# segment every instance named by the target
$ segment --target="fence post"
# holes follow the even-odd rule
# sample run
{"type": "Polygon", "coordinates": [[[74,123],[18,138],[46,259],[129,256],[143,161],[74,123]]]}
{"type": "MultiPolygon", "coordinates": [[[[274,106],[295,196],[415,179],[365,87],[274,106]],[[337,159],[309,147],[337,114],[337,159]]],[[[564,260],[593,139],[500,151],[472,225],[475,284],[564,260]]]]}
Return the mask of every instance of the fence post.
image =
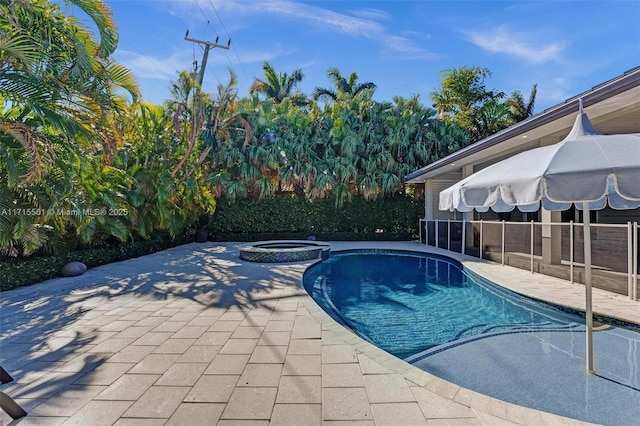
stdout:
{"type": "Polygon", "coordinates": [[[428,225],[428,221],[425,217],[425,244],[428,245],[429,245],[429,234],[428,225]]]}
{"type": "Polygon", "coordinates": [[[574,224],[573,220],[571,221],[570,222],[570,283],[574,283],[574,224]]]}
{"type": "Polygon", "coordinates": [[[504,221],[503,219],[501,228],[502,233],[501,240],[501,256],[502,264],[504,267],[505,263],[505,229],[506,225],[505,224],[505,219],[504,221]]]}
{"type": "Polygon", "coordinates": [[[447,250],[450,251],[451,251],[451,221],[449,218],[447,221],[447,250]]]}
{"type": "Polygon", "coordinates": [[[462,238],[461,245],[461,254],[465,255],[466,247],[466,213],[464,217],[463,215],[461,238],[462,238]]]}
{"type": "Polygon", "coordinates": [[[534,226],[534,222],[532,219],[531,224],[531,234],[530,239],[531,237],[530,246],[530,272],[534,274],[534,226]]]}
{"type": "Polygon", "coordinates": [[[480,245],[479,249],[480,259],[484,258],[483,257],[483,221],[481,218],[480,223],[480,236],[479,241],[480,239],[480,245]]]}
{"type": "Polygon", "coordinates": [[[640,228],[637,222],[634,222],[633,254],[633,300],[638,300],[637,293],[637,288],[638,266],[638,231],[640,228]]]}
{"type": "Polygon", "coordinates": [[[435,222],[435,239],[434,244],[436,248],[439,248],[439,220],[437,219],[433,222],[435,222]]]}
{"type": "Polygon", "coordinates": [[[628,280],[628,297],[633,300],[633,281],[632,277],[633,273],[633,230],[632,223],[628,220],[627,227],[628,233],[627,238],[628,242],[627,246],[628,262],[628,274],[627,272],[628,280]]]}

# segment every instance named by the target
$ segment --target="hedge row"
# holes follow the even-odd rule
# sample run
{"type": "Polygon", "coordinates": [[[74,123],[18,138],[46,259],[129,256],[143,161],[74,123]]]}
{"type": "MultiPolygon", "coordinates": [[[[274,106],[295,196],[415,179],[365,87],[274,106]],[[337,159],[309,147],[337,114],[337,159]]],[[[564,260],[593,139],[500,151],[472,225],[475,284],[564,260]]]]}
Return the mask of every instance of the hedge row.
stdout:
{"type": "MultiPolygon", "coordinates": [[[[418,220],[423,214],[423,200],[405,196],[398,196],[370,201],[357,197],[339,209],[335,207],[334,201],[329,199],[309,201],[284,195],[260,201],[245,199],[230,203],[223,199],[218,201],[216,213],[209,219],[209,239],[216,241],[253,241],[275,239],[306,239],[312,236],[319,240],[331,241],[346,240],[410,240],[418,238],[418,220]]],[[[158,236],[154,239],[70,252],[60,256],[42,256],[26,259],[15,259],[0,263],[0,292],[58,277],[63,266],[70,261],[82,261],[88,268],[141,256],[193,241],[193,236],[186,236],[176,239],[158,236]]]]}
{"type": "Polygon", "coordinates": [[[44,256],[25,259],[16,259],[0,263],[0,291],[6,291],[19,287],[29,285],[60,276],[60,270],[67,263],[71,261],[79,261],[85,264],[88,268],[142,256],[192,241],[193,237],[185,237],[173,239],[167,238],[158,238],[115,245],[108,247],[89,249],[69,252],[63,255],[55,256],[44,256]]]}
{"type": "Polygon", "coordinates": [[[367,201],[362,197],[355,197],[341,208],[336,208],[333,199],[322,199],[311,201],[285,196],[280,196],[260,201],[245,199],[230,203],[223,199],[218,201],[216,212],[209,220],[209,239],[216,241],[250,241],[274,239],[303,239],[313,235],[320,240],[410,240],[418,238],[418,220],[424,213],[423,199],[397,195],[393,197],[367,201]]]}

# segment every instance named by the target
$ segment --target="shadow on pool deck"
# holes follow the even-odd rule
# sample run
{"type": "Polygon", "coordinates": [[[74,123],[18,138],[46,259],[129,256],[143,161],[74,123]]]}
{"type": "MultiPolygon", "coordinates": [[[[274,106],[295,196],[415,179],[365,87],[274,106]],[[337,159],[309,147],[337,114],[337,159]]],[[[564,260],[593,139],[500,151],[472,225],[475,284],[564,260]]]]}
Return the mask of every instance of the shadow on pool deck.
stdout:
{"type": "Polygon", "coordinates": [[[76,393],[87,385],[80,378],[94,372],[111,356],[110,352],[85,352],[126,329],[128,325],[138,324],[143,318],[134,314],[137,309],[123,307],[122,297],[130,301],[141,299],[174,302],[184,299],[196,302],[204,308],[236,309],[247,312],[256,308],[274,309],[275,301],[288,297],[295,297],[296,293],[286,296],[269,296],[270,291],[294,285],[300,278],[304,267],[299,264],[286,268],[266,268],[262,265],[243,262],[227,255],[236,252],[230,247],[195,245],[183,256],[177,256],[170,250],[91,269],[79,277],[54,279],[40,284],[3,293],[0,303],[0,328],[2,335],[0,342],[0,364],[14,377],[14,383],[5,386],[14,399],[31,398],[35,395],[40,399],[64,393],[72,382],[76,393]],[[96,313],[104,313],[104,308],[115,301],[116,305],[107,315],[121,322],[111,328],[97,319],[96,313]],[[51,372],[45,380],[39,380],[46,372],[51,372]]]}
{"type": "MultiPolygon", "coordinates": [[[[221,420],[261,420],[284,424],[318,424],[328,420],[374,420],[377,425],[392,422],[423,424],[429,419],[446,419],[484,424],[506,423],[533,424],[561,422],[580,423],[506,403],[453,385],[421,371],[364,342],[332,321],[309,297],[301,286],[301,277],[310,262],[291,264],[256,264],[239,261],[236,244],[190,244],[147,256],[91,269],[79,277],[57,279],[3,293],[0,302],[0,364],[16,379],[0,389],[16,399],[29,414],[24,421],[78,424],[90,424],[100,419],[105,425],[144,419],[180,424],[190,421],[213,423],[221,420]]],[[[424,248],[412,243],[374,243],[388,248],[424,248]]],[[[372,246],[352,242],[342,247],[372,246]]],[[[0,412],[0,423],[8,422],[7,416],[0,412]]]]}

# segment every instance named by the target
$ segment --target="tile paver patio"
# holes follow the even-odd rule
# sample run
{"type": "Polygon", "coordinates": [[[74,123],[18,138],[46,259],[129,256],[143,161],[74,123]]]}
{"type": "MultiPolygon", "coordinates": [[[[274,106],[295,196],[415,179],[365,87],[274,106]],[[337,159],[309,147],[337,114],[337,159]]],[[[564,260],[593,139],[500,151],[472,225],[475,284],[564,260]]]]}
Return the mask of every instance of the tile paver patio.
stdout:
{"type": "MultiPolygon", "coordinates": [[[[133,425],[232,424],[316,425],[347,421],[360,425],[582,424],[577,421],[499,401],[439,379],[383,352],[342,328],[317,306],[300,286],[302,274],[309,263],[261,265],[239,261],[235,244],[190,244],[152,255],[92,269],[80,277],[53,280],[0,295],[0,363],[17,380],[0,388],[26,408],[30,415],[13,423],[7,414],[0,412],[0,424],[133,425]]],[[[549,284],[562,287],[557,297],[579,308],[583,296],[580,286],[490,263],[474,261],[464,265],[503,285],[521,284],[520,290],[542,297],[549,284]]],[[[593,293],[596,309],[640,323],[638,304],[597,290],[593,293]]],[[[425,246],[415,243],[335,243],[335,249],[367,246],[427,250],[425,246]]]]}

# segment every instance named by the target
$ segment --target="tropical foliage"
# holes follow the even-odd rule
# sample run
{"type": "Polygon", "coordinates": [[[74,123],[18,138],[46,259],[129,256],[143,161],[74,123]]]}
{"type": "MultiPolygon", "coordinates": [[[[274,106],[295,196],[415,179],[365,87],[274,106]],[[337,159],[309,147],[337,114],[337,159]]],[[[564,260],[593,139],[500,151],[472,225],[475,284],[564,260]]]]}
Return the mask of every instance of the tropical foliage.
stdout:
{"type": "Polygon", "coordinates": [[[357,83],[358,76],[356,72],[352,72],[349,76],[349,79],[345,78],[337,68],[331,68],[327,71],[327,75],[333,84],[333,88],[316,88],[313,93],[313,98],[316,100],[323,100],[331,102],[335,102],[339,99],[352,98],[356,97],[360,93],[366,91],[374,91],[377,87],[373,82],[357,83]]]}
{"type": "Polygon", "coordinates": [[[278,193],[289,193],[310,199],[333,197],[337,206],[341,206],[355,195],[362,195],[367,199],[404,192],[403,178],[417,168],[465,146],[468,137],[456,125],[439,122],[435,117],[435,110],[422,106],[417,96],[409,99],[395,98],[393,102],[377,102],[372,99],[374,86],[364,90],[346,90],[322,107],[314,103],[300,109],[290,98],[261,100],[256,97],[241,100],[242,111],[252,130],[251,140],[246,141],[241,134],[232,135],[212,153],[216,167],[210,178],[218,196],[225,195],[232,200],[241,197],[263,198],[278,193]]]}
{"type": "Polygon", "coordinates": [[[441,117],[444,121],[456,123],[468,133],[472,142],[476,142],[529,117],[533,114],[537,85],[533,86],[528,103],[525,103],[523,95],[517,91],[513,92],[509,98],[504,92],[487,89],[484,82],[491,75],[491,71],[486,68],[476,67],[462,67],[448,69],[441,72],[441,89],[431,92],[431,98],[441,117]]]}
{"type": "Polygon", "coordinates": [[[308,101],[303,93],[299,91],[293,92],[297,85],[303,80],[304,76],[302,70],[298,69],[294,71],[289,75],[286,73],[277,73],[271,64],[266,60],[263,65],[263,69],[265,76],[264,80],[256,78],[249,89],[250,94],[262,94],[277,103],[281,102],[288,99],[296,105],[301,106],[306,105],[308,101]]]}
{"type": "Polygon", "coordinates": [[[9,213],[0,216],[0,253],[12,255],[27,254],[48,243],[53,248],[64,239],[68,240],[70,227],[75,229],[75,236],[88,243],[97,233],[104,232],[120,239],[126,238],[126,228],[122,223],[93,215],[65,214],[81,211],[90,203],[99,202],[92,207],[118,208],[121,199],[119,173],[108,166],[116,149],[122,142],[122,130],[119,124],[128,113],[128,103],[121,95],[121,89],[127,90],[132,100],[136,100],[139,94],[135,80],[130,72],[109,58],[116,48],[118,34],[109,9],[100,1],[70,1],[86,14],[98,30],[99,38],[95,39],[90,28],[66,13],[57,5],[41,0],[0,2],[0,157],[0,175],[7,178],[0,179],[0,208],[9,213]],[[97,190],[101,182],[107,186],[104,191],[97,190]]]}
{"type": "Polygon", "coordinates": [[[422,105],[418,96],[382,102],[374,100],[376,84],[359,81],[355,71],[346,76],[334,67],[326,72],[332,87],[315,89],[309,97],[298,88],[304,78],[303,71],[279,72],[268,62],[263,63],[264,78],[256,78],[245,98],[238,95],[236,74],[230,69],[227,81],[219,83],[214,93],[205,93],[189,72],[180,72],[170,87],[171,96],[162,106],[143,102],[133,73],[113,60],[119,35],[109,7],[102,0],[66,0],[63,4],[82,12],[86,22],[70,14],[61,4],[44,0],[0,1],[0,250],[0,257],[19,257],[42,253],[63,253],[74,249],[110,245],[162,236],[179,239],[189,232],[207,226],[220,196],[231,202],[239,199],[262,200],[283,194],[297,203],[325,199],[324,203],[340,209],[353,200],[383,201],[395,195],[413,193],[402,181],[407,174],[531,114],[535,97],[535,85],[528,104],[518,91],[509,96],[485,89],[486,68],[465,68],[444,71],[441,90],[431,94],[437,110],[451,112],[450,116],[438,118],[436,110],[422,105]]]}

